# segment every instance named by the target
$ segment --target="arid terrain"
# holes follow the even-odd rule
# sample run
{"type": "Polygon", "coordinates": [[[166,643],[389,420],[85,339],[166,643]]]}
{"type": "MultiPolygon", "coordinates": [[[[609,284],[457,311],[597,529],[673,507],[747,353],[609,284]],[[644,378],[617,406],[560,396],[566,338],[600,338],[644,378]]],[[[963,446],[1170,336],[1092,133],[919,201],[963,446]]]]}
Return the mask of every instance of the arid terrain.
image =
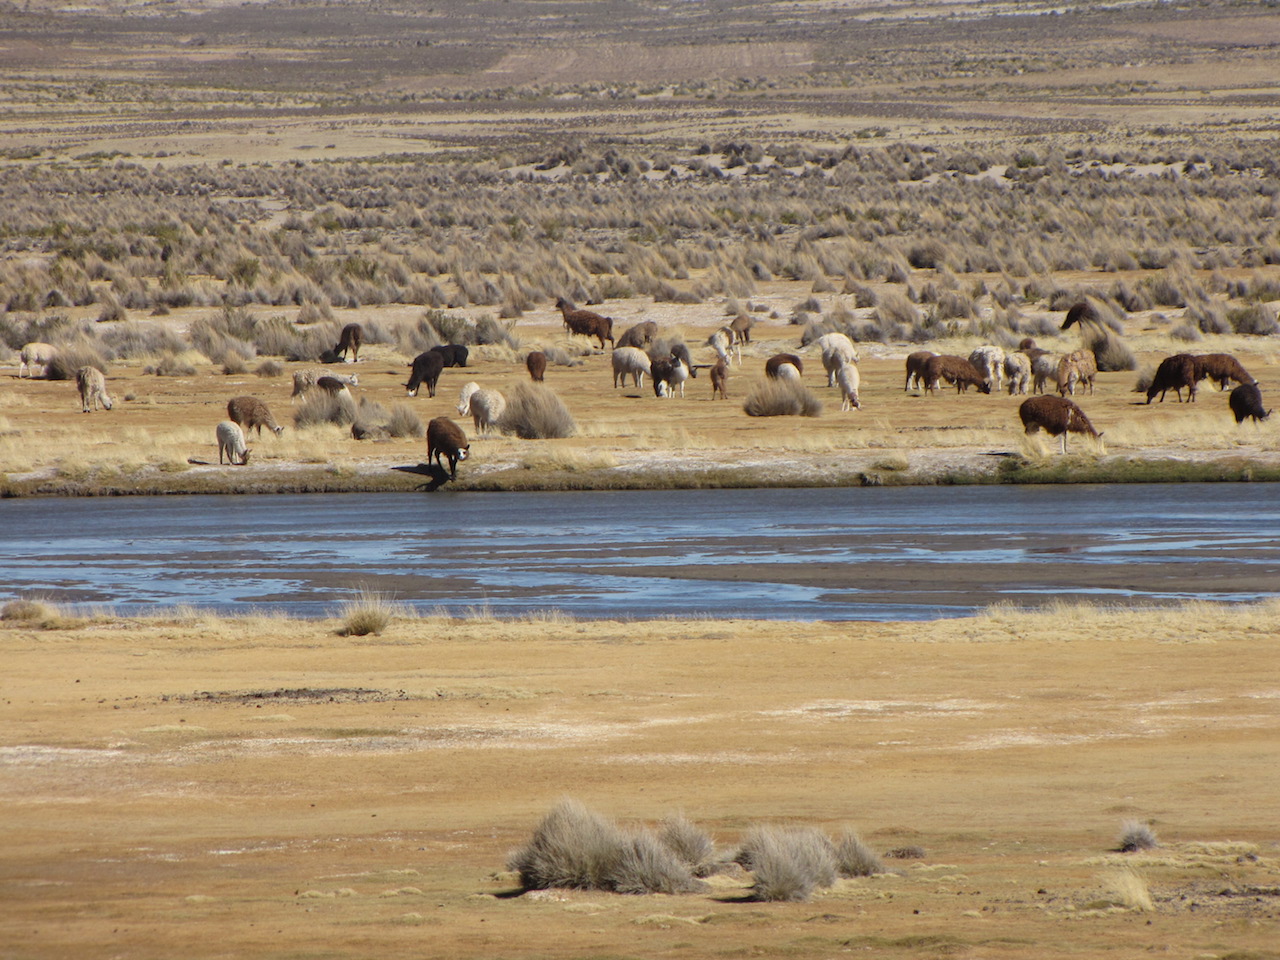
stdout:
{"type": "MultiPolygon", "coordinates": [[[[1280,364],[1280,22],[1271,3],[608,2],[438,0],[98,3],[0,2],[0,495],[432,489],[422,426],[441,415],[463,423],[473,444],[453,489],[508,489],[1280,478],[1280,420],[1236,424],[1217,385],[1202,381],[1195,404],[1136,393],[1162,358],[1180,352],[1235,355],[1272,407],[1280,364]],[[1078,400],[1103,439],[1024,437],[1014,395],[903,390],[907,354],[1017,348],[1026,337],[1056,353],[1091,344],[1104,371],[1078,400]],[[563,329],[557,297],[613,317],[615,334],[642,320],[709,365],[708,335],[735,319],[755,322],[725,400],[713,400],[705,368],[675,400],[613,382],[609,353],[563,329]],[[546,381],[574,423],[567,436],[480,435],[454,405],[467,380],[515,396],[531,349],[550,356],[546,381]],[[293,373],[315,367],[350,322],[367,334],[359,362],[321,368],[360,377],[351,402],[356,421],[291,398],[293,373]],[[234,395],[265,399],[284,432],[249,436],[249,465],[219,465],[213,432],[234,395]],[[812,415],[746,416],[770,355],[798,352],[812,415]],[[858,341],[861,410],[847,413],[804,340],[831,331],[858,341]],[[405,397],[409,360],[435,344],[464,341],[470,364],[444,370],[437,396],[405,397]],[[73,375],[82,364],[103,367],[113,409],[82,414],[73,375]],[[26,343],[52,343],[64,380],[17,376],[26,343]],[[1081,301],[1097,312],[1092,340],[1060,325],[1081,301]]],[[[1276,604],[1119,612],[1076,606],[927,623],[578,622],[551,612],[523,620],[393,616],[379,634],[355,635],[342,620],[224,619],[184,608],[137,620],[15,603],[0,615],[0,957],[687,957],[1280,958],[1276,604]],[[803,902],[761,902],[740,864],[682,896],[521,890],[507,859],[564,796],[631,827],[683,815],[712,835],[727,860],[761,823],[855,830],[885,861],[876,876],[840,879],[803,902]],[[1120,853],[1122,832],[1154,832],[1158,847],[1120,853]]]]}
{"type": "Polygon", "coordinates": [[[379,636],[340,637],[338,621],[218,620],[187,611],[153,620],[6,620],[0,628],[6,664],[1,711],[0,937],[6,957],[357,957],[825,957],[852,952],[895,957],[1275,957],[1280,921],[1274,745],[1280,729],[1274,607],[1191,607],[1118,613],[1080,607],[917,624],[653,623],[394,619],[379,636]],[[842,880],[803,903],[751,902],[751,876],[738,868],[711,877],[704,891],[679,896],[519,890],[505,860],[564,795],[621,822],[651,824],[680,813],[711,834],[728,858],[750,825],[802,823],[834,834],[849,825],[879,854],[902,849],[877,876],[842,880]],[[1147,825],[1160,846],[1135,853],[1116,852],[1125,821],[1147,825]]]}

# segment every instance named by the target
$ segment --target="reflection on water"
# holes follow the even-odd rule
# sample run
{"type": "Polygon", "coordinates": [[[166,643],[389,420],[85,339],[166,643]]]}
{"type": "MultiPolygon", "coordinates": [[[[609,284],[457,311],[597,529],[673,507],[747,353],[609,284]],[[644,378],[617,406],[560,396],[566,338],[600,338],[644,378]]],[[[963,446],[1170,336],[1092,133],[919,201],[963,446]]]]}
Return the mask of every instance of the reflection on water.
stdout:
{"type": "Polygon", "coordinates": [[[255,606],[301,615],[325,615],[361,588],[377,589],[421,609],[487,606],[499,614],[555,607],[583,617],[729,616],[800,619],[921,619],[965,614],[1002,598],[1030,604],[1058,597],[1158,600],[1204,597],[1229,601],[1250,600],[1280,592],[1280,512],[1267,485],[1165,485],[497,494],[238,496],[6,501],[0,507],[0,543],[6,559],[0,598],[39,594],[61,602],[136,607],[191,604],[233,611],[255,606]]]}

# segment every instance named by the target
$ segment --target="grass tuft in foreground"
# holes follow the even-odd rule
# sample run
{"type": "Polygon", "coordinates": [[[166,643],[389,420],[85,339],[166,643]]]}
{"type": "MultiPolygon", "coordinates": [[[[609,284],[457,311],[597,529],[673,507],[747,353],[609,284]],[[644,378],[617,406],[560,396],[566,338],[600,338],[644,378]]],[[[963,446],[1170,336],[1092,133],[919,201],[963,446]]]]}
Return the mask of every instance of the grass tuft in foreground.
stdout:
{"type": "Polygon", "coordinates": [[[370,634],[380,635],[395,618],[408,616],[408,610],[402,605],[394,602],[383,594],[369,591],[363,591],[354,599],[346,602],[343,606],[342,615],[343,621],[338,631],[341,636],[366,636],[370,634]]]}

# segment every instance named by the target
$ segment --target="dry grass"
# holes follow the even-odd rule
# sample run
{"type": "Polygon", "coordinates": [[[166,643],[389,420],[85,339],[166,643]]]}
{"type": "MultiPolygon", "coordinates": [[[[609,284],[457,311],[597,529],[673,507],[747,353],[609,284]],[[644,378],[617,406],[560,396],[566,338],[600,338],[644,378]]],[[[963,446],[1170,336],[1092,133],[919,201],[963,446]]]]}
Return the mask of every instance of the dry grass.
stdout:
{"type": "Polygon", "coordinates": [[[406,606],[379,592],[362,589],[356,598],[344,602],[341,611],[342,624],[337,631],[341,636],[356,636],[381,635],[393,620],[406,618],[413,615],[406,606]]]}

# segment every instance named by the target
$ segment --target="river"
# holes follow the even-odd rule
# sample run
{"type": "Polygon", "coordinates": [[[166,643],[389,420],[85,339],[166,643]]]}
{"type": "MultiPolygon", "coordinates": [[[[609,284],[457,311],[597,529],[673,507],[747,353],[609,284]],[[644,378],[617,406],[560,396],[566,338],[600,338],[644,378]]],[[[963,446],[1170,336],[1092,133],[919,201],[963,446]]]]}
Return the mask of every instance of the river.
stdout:
{"type": "Polygon", "coordinates": [[[273,609],[301,616],[328,616],[363,589],[384,593],[423,612],[480,610],[509,616],[548,608],[587,618],[726,617],[815,620],[924,619],[964,615],[1001,601],[1030,606],[1061,598],[1132,604],[1197,598],[1242,602],[1280,595],[1280,514],[1274,487],[1263,484],[868,488],[647,492],[363,494],[287,496],[208,496],[8,500],[0,504],[0,537],[5,557],[0,600],[32,595],[79,607],[108,606],[123,612],[152,612],[156,606],[190,604],[230,613],[273,609]]]}

